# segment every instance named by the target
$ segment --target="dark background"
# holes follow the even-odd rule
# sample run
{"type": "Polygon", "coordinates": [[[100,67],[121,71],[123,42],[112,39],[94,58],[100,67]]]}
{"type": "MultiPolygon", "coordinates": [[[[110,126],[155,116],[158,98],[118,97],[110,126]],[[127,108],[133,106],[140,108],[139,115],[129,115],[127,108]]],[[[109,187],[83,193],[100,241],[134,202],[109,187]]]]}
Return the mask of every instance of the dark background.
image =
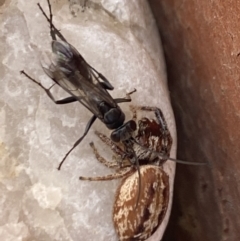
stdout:
{"type": "Polygon", "coordinates": [[[190,166],[178,164],[176,176],[173,208],[168,228],[162,241],[218,241],[222,240],[239,241],[240,237],[240,160],[240,71],[240,1],[218,0],[148,0],[155,16],[163,44],[167,66],[170,93],[173,109],[175,114],[178,134],[178,158],[191,161],[204,161],[209,162],[211,166],[190,166]]]}

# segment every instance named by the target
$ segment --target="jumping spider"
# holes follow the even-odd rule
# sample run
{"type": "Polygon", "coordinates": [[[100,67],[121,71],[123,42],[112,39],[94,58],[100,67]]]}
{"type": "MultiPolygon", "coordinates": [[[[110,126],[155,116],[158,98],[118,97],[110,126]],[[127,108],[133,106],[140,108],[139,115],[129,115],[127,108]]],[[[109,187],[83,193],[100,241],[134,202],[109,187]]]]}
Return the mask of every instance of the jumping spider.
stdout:
{"type": "Polygon", "coordinates": [[[117,156],[114,161],[108,161],[100,155],[93,143],[90,143],[97,160],[109,168],[113,168],[117,169],[114,174],[98,177],[80,177],[81,180],[97,181],[104,180],[112,180],[118,178],[123,178],[116,192],[112,216],[115,229],[120,241],[135,240],[145,240],[150,237],[161,223],[165,215],[168,206],[169,196],[169,178],[160,165],[169,158],[172,143],[172,139],[164,117],[160,109],[155,107],[136,107],[130,106],[133,113],[133,120],[136,121],[137,117],[137,110],[154,111],[156,120],[145,118],[141,118],[138,122],[137,134],[128,140],[123,142],[118,145],[109,138],[100,132],[95,133],[102,141],[108,145],[117,156]],[[134,155],[130,158],[129,154],[131,150],[134,155]],[[116,161],[120,158],[120,162],[116,161]]]}

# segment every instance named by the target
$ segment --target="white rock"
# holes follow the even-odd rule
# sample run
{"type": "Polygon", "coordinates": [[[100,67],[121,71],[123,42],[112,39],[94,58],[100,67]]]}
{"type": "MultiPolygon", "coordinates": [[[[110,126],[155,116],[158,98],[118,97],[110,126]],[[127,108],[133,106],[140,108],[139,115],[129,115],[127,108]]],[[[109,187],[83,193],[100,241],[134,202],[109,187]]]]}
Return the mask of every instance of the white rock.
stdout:
{"type": "MultiPolygon", "coordinates": [[[[114,194],[119,181],[97,182],[78,181],[78,176],[101,176],[111,172],[97,162],[88,143],[93,140],[101,153],[110,160],[112,156],[111,151],[98,140],[93,133],[96,129],[109,135],[110,131],[100,122],[96,121],[86,138],[70,155],[59,173],[56,169],[59,163],[65,154],[76,140],[80,137],[91,115],[84,107],[77,103],[61,106],[55,105],[40,88],[18,72],[23,69],[46,86],[50,86],[51,82],[42,71],[39,60],[39,56],[42,52],[50,50],[50,40],[48,23],[37,7],[37,1],[9,0],[0,7],[0,77],[1,81],[0,90],[0,121],[1,125],[0,134],[0,183],[0,191],[1,195],[0,206],[0,239],[5,241],[16,240],[67,240],[71,241],[86,240],[117,240],[113,227],[111,216],[114,194]]],[[[114,97],[123,97],[127,91],[137,88],[137,92],[132,95],[132,104],[156,106],[162,109],[174,140],[171,155],[174,159],[176,152],[176,139],[175,124],[168,93],[163,55],[156,25],[146,1],[113,0],[91,1],[85,12],[74,12],[78,17],[72,17],[67,0],[52,3],[55,24],[71,44],[76,47],[86,60],[91,65],[109,79],[115,88],[110,94],[114,97]]],[[[160,240],[167,224],[171,207],[170,201],[168,212],[161,226],[149,240],[160,240]]],[[[175,169],[175,163],[168,162],[163,166],[170,176],[172,194],[175,169]]],[[[131,119],[131,114],[128,108],[129,103],[122,103],[121,107],[127,115],[126,120],[131,119]]],[[[67,95],[61,90],[53,88],[54,95],[60,98],[67,95]]],[[[46,0],[40,0],[43,9],[48,13],[46,0]]],[[[72,10],[78,9],[74,4],[72,10]]]]}
{"type": "Polygon", "coordinates": [[[2,226],[0,226],[0,240],[13,241],[22,241],[26,240],[27,237],[29,237],[29,234],[27,226],[22,222],[18,222],[20,223],[8,223],[2,226]]]}

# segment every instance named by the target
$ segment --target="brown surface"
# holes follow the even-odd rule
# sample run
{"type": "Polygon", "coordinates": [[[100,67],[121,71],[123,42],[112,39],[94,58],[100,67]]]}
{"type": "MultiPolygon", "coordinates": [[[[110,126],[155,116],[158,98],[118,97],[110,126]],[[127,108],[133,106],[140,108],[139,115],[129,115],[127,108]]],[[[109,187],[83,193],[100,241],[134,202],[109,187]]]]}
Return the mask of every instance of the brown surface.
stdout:
{"type": "Polygon", "coordinates": [[[168,241],[214,241],[225,240],[236,241],[240,240],[240,189],[239,185],[240,181],[240,63],[240,1],[213,1],[205,0],[197,1],[187,0],[183,1],[175,0],[149,0],[156,18],[163,42],[166,57],[171,95],[173,107],[175,113],[178,131],[178,157],[185,160],[206,161],[210,163],[211,167],[202,167],[178,165],[176,178],[173,211],[168,229],[163,240],[168,241]]]}

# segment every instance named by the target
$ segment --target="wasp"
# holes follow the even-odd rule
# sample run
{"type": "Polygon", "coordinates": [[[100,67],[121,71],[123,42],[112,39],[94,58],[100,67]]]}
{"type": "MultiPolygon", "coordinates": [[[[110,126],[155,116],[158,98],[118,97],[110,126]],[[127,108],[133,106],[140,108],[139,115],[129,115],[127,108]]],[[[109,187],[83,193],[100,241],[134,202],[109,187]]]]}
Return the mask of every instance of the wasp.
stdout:
{"type": "Polygon", "coordinates": [[[74,46],[71,45],[54,25],[52,11],[50,1],[48,0],[49,18],[39,3],[37,4],[40,10],[47,20],[50,26],[50,33],[52,40],[51,44],[53,56],[51,62],[47,67],[43,66],[42,67],[44,71],[54,82],[56,84],[66,91],[70,96],[64,99],[58,100],[55,99],[50,90],[52,86],[48,89],[29,75],[24,71],[20,72],[36,84],[41,87],[55,104],[66,104],[78,101],[90,111],[93,115],[87,124],[83,135],[76,141],[72,147],[66,154],[58,166],[58,170],[60,170],[62,165],[68,156],[76,146],[78,146],[84,138],[97,118],[103,122],[109,130],[116,130],[112,135],[113,140],[122,141],[130,138],[132,132],[136,130],[136,123],[132,120],[125,123],[125,115],[118,105],[120,103],[132,101],[130,95],[136,91],[136,89],[126,94],[126,97],[113,99],[108,91],[115,89],[108,80],[100,73],[90,65],[87,62],[77,50],[74,46]]]}

